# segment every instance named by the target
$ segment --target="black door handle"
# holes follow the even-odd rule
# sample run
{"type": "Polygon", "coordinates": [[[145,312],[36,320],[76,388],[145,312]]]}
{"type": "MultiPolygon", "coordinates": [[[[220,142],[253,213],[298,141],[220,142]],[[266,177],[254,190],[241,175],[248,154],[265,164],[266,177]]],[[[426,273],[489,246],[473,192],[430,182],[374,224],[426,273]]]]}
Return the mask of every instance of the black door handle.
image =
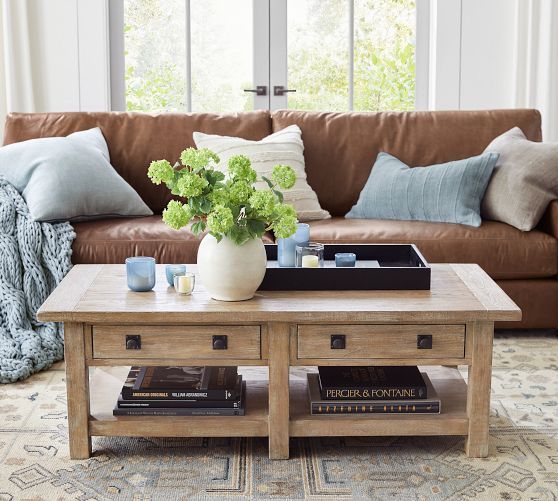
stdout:
{"type": "Polygon", "coordinates": [[[286,94],[287,93],[292,93],[296,92],[296,89],[287,89],[283,86],[275,86],[273,87],[274,91],[274,96],[282,96],[286,94]]]}
{"type": "Polygon", "coordinates": [[[244,89],[244,93],[245,92],[255,93],[258,96],[266,96],[267,94],[267,86],[256,86],[256,88],[254,89],[244,89]]]}

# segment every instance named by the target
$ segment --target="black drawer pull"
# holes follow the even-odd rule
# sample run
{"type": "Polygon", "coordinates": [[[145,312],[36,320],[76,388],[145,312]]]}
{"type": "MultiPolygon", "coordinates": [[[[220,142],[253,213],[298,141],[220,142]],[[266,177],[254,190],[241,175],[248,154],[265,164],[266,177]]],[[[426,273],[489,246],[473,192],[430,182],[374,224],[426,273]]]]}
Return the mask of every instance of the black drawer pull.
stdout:
{"type": "Polygon", "coordinates": [[[141,336],[139,335],[126,335],[125,341],[126,343],[126,350],[140,350],[141,348],[141,336]]]}
{"type": "Polygon", "coordinates": [[[331,335],[331,349],[345,349],[346,345],[346,336],[341,334],[337,334],[335,335],[331,335]]]}
{"type": "Polygon", "coordinates": [[[227,339],[227,335],[213,335],[212,338],[212,346],[213,350],[226,350],[228,344],[227,339]]]}
{"type": "Polygon", "coordinates": [[[432,349],[432,335],[417,335],[417,349],[432,349]]]}

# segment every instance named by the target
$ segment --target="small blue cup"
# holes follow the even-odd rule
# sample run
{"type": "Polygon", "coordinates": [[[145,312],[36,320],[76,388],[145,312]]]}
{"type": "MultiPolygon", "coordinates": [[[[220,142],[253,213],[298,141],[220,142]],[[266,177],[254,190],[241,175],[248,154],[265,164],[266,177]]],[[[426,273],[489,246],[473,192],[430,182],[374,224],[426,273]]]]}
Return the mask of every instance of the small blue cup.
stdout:
{"type": "Polygon", "coordinates": [[[180,275],[184,275],[187,270],[186,265],[180,264],[170,264],[165,267],[166,278],[169,286],[174,286],[174,276],[180,275]]]}
{"type": "Polygon", "coordinates": [[[152,290],[156,282],[156,277],[155,266],[156,262],[154,258],[140,256],[142,257],[130,257],[126,259],[127,283],[130,289],[137,292],[146,292],[152,290]]]}
{"type": "Polygon", "coordinates": [[[335,253],[335,261],[336,267],[356,267],[356,255],[353,253],[335,253]]]}

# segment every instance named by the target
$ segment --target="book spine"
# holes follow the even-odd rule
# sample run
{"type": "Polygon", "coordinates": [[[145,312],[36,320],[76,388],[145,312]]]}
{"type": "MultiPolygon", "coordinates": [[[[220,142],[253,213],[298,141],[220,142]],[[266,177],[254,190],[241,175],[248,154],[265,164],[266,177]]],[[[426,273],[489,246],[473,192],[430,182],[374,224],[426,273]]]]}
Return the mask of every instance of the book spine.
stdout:
{"type": "Polygon", "coordinates": [[[196,400],[200,401],[211,400],[239,400],[239,390],[222,389],[218,389],[199,391],[182,392],[174,390],[164,391],[136,390],[126,387],[122,387],[122,398],[125,400],[196,400]]]}
{"type": "Polygon", "coordinates": [[[116,408],[112,411],[114,416],[244,416],[245,412],[244,408],[182,408],[166,409],[162,408],[156,409],[126,409],[116,408]]]}
{"type": "Polygon", "coordinates": [[[117,404],[118,408],[144,408],[148,409],[153,408],[216,408],[240,408],[240,400],[231,400],[227,401],[219,400],[168,400],[164,401],[158,400],[119,400],[117,404]]]}
{"type": "Polygon", "coordinates": [[[383,400],[405,400],[424,399],[427,395],[427,390],[426,385],[422,386],[396,387],[379,387],[357,388],[340,387],[332,388],[320,388],[321,398],[325,400],[383,400]]]}
{"type": "Polygon", "coordinates": [[[374,403],[367,403],[365,404],[352,402],[348,403],[342,402],[313,402],[311,405],[311,414],[368,414],[372,413],[395,414],[415,414],[424,413],[433,414],[440,413],[440,402],[421,402],[416,404],[407,402],[403,403],[394,402],[378,404],[374,403]]]}

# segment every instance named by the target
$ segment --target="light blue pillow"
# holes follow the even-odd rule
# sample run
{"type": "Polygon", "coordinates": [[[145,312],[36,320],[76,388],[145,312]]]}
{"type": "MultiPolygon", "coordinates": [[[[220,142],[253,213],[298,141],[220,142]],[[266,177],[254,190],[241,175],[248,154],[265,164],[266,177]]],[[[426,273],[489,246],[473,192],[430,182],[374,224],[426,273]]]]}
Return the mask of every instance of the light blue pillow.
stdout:
{"type": "Polygon", "coordinates": [[[499,155],[495,153],[487,153],[466,159],[424,167],[411,168],[390,154],[382,152],[378,156],[367,182],[360,194],[357,202],[345,217],[359,219],[417,220],[435,222],[458,223],[477,227],[481,225],[480,207],[482,199],[499,155]]]}
{"type": "Polygon", "coordinates": [[[108,147],[100,129],[94,128],[89,130],[77,132],[65,137],[39,138],[8,145],[0,148],[0,175],[4,176],[22,195],[28,205],[31,216],[36,221],[46,222],[67,221],[74,222],[93,219],[116,217],[149,216],[153,214],[137,193],[116,171],[110,163],[108,147]]]}

